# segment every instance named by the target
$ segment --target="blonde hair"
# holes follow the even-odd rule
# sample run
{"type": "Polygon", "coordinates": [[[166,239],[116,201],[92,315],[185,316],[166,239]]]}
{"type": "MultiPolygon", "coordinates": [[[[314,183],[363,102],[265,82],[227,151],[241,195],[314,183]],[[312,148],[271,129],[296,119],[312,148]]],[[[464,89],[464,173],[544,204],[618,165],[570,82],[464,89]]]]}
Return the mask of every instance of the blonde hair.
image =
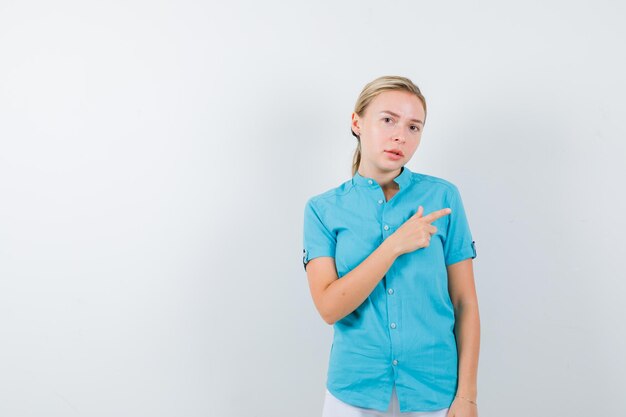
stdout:
{"type": "MultiPolygon", "coordinates": [[[[384,91],[397,90],[402,90],[416,95],[423,105],[426,120],[426,101],[419,88],[410,79],[399,76],[381,76],[365,85],[358,98],[355,105],[354,111],[357,115],[362,116],[368,106],[375,97],[384,91]]],[[[360,137],[351,129],[352,135],[357,138],[357,147],[354,154],[352,166],[352,175],[354,176],[358,170],[361,159],[361,148],[360,137]]]]}

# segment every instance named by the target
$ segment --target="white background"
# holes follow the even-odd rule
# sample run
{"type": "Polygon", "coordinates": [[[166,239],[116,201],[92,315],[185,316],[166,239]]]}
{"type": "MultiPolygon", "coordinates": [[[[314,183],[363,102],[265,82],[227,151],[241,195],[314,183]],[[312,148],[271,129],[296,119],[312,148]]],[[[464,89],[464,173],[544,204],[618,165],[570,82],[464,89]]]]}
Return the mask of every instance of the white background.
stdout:
{"type": "Polygon", "coordinates": [[[626,408],[623,379],[626,370],[624,240],[626,128],[625,6],[619,1],[432,2],[404,1],[219,2],[215,1],[0,1],[0,416],[283,416],[320,417],[332,331],[314,309],[302,263],[302,219],[305,200],[349,179],[355,140],[349,133],[350,112],[363,85],[381,75],[407,75],[421,88],[428,101],[428,117],[422,141],[409,166],[412,170],[444,178],[459,186],[476,244],[475,274],[482,321],[477,403],[481,417],[618,415],[626,408]]]}

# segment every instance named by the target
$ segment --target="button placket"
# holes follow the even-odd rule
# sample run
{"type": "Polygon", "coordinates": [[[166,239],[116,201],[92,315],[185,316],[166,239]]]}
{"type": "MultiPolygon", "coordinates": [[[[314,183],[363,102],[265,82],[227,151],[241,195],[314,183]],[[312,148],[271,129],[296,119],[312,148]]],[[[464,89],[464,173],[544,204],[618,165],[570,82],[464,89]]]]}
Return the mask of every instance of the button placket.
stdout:
{"type": "MultiPolygon", "coordinates": [[[[387,319],[390,333],[391,353],[392,353],[391,358],[393,366],[397,366],[399,362],[397,358],[395,358],[401,345],[397,319],[398,315],[397,297],[386,297],[388,315],[387,319]]],[[[378,197],[376,200],[378,204],[382,209],[380,212],[380,220],[382,227],[381,231],[383,240],[386,239],[393,230],[391,225],[387,222],[388,213],[388,209],[391,210],[392,206],[386,204],[386,199],[378,197]]],[[[388,284],[393,283],[393,267],[385,277],[388,284]]],[[[387,292],[389,296],[393,295],[395,292],[393,288],[388,288],[387,292]]],[[[377,187],[376,192],[379,194],[384,194],[382,188],[377,187]]],[[[373,184],[373,180],[368,180],[368,184],[373,184]]],[[[390,218],[393,218],[392,214],[390,218]]]]}
{"type": "MultiPolygon", "coordinates": [[[[382,209],[382,216],[381,221],[383,224],[383,229],[384,231],[388,231],[390,230],[390,226],[386,223],[385,218],[387,217],[386,214],[387,210],[392,206],[386,205],[388,204],[382,205],[385,203],[385,199],[378,199],[378,204],[383,206],[382,209]]],[[[389,235],[383,232],[383,239],[384,239],[389,235]]],[[[378,193],[383,193],[381,188],[379,188],[378,193]]]]}

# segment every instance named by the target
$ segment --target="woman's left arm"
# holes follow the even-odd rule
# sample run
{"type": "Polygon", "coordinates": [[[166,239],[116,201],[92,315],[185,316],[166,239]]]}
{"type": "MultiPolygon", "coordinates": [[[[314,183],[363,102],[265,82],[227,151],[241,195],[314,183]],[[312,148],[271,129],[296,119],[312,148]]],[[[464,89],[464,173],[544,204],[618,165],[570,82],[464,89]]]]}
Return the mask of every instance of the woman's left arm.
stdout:
{"type": "Polygon", "coordinates": [[[451,407],[448,416],[477,416],[476,405],[466,399],[477,402],[477,375],[480,341],[480,325],[478,303],[475,287],[472,258],[458,262],[447,266],[448,276],[448,289],[455,312],[455,331],[458,355],[458,381],[457,394],[451,407]]]}

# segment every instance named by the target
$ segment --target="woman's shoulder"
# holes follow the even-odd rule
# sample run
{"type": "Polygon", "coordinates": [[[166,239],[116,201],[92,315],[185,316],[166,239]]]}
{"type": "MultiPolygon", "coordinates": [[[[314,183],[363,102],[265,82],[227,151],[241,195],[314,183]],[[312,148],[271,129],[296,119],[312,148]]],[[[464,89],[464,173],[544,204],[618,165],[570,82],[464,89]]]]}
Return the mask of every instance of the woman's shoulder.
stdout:
{"type": "Polygon", "coordinates": [[[437,176],[421,173],[413,172],[415,182],[422,182],[429,185],[443,188],[449,191],[456,192],[458,191],[456,184],[449,180],[437,176]]]}
{"type": "Polygon", "coordinates": [[[349,194],[353,187],[351,180],[348,180],[335,187],[326,190],[320,193],[314,195],[308,198],[307,204],[330,204],[335,203],[341,198],[349,194]]]}

